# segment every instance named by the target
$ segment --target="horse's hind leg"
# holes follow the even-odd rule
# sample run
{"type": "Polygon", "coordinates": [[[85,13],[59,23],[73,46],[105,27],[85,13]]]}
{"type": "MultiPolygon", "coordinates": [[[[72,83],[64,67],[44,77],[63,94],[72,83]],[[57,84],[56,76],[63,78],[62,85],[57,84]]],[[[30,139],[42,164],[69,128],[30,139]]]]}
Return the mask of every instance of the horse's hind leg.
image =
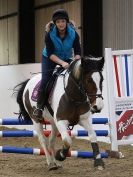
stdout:
{"type": "Polygon", "coordinates": [[[57,166],[51,157],[48,147],[48,139],[44,134],[43,129],[43,125],[41,123],[37,123],[34,121],[33,121],[35,128],[36,132],[37,131],[39,141],[41,145],[41,146],[43,149],[45,153],[46,159],[48,166],[49,170],[53,170],[59,168],[57,166]]]}
{"type": "Polygon", "coordinates": [[[92,121],[90,119],[82,117],[80,120],[79,124],[85,128],[85,130],[87,130],[89,134],[89,140],[91,141],[92,151],[93,149],[94,163],[94,167],[96,167],[100,170],[103,170],[104,166],[104,163],[101,157],[101,154],[99,150],[99,146],[97,142],[97,137],[95,131],[93,130],[92,121]]]}

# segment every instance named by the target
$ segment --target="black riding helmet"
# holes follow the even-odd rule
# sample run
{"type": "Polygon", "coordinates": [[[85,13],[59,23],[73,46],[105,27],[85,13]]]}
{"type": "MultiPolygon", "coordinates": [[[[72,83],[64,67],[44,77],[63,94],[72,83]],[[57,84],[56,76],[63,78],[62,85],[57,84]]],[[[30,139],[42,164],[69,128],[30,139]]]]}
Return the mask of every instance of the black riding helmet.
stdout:
{"type": "Polygon", "coordinates": [[[59,9],[55,11],[54,12],[52,18],[52,19],[55,24],[56,20],[61,19],[65,19],[67,22],[68,24],[69,20],[69,17],[67,12],[63,9],[59,9]]]}

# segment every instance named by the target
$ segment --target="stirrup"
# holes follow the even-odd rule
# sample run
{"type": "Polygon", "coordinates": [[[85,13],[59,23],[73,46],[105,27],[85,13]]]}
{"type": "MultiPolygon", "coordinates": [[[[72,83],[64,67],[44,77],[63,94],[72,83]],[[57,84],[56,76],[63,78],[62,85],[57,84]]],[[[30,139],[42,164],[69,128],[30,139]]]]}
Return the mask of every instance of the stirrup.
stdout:
{"type": "Polygon", "coordinates": [[[33,116],[38,117],[36,118],[41,118],[43,114],[43,109],[36,108],[33,112],[33,116]]]}

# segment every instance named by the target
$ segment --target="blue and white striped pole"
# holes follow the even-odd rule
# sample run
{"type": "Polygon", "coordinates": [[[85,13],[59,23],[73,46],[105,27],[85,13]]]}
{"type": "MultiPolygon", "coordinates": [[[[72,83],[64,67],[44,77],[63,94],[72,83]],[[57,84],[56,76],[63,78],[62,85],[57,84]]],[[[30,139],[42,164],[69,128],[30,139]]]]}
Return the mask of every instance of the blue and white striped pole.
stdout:
{"type": "MultiPolygon", "coordinates": [[[[0,131],[0,137],[35,137],[37,136],[37,132],[36,131],[24,130],[2,130],[4,131],[0,131]]],[[[83,130],[71,130],[73,131],[68,131],[69,135],[74,137],[78,137],[89,136],[89,133],[87,131],[83,130]]],[[[97,136],[108,136],[109,134],[108,135],[108,130],[95,130],[97,136]]],[[[49,136],[51,132],[52,131],[46,130],[44,130],[44,132],[45,136],[49,136]]],[[[60,136],[60,134],[56,135],[59,136],[60,136]]]]}
{"type": "MultiPolygon", "coordinates": [[[[0,119],[0,125],[32,125],[33,124],[31,120],[28,121],[20,120],[17,118],[2,118],[4,119],[0,119]]],[[[108,118],[93,118],[92,121],[93,124],[107,124],[108,122],[108,118]]],[[[47,124],[51,124],[49,123],[51,122],[47,121],[42,122],[45,124],[46,123],[47,124]]]]}
{"type": "MultiPolygon", "coordinates": [[[[42,149],[32,148],[19,147],[7,146],[0,146],[0,152],[3,153],[12,153],[25,154],[40,155],[45,155],[44,151],[42,149]]],[[[67,156],[68,157],[73,157],[88,158],[93,158],[93,152],[85,151],[70,151],[67,156]]],[[[104,158],[108,158],[108,153],[106,152],[101,152],[101,157],[104,158]]]]}

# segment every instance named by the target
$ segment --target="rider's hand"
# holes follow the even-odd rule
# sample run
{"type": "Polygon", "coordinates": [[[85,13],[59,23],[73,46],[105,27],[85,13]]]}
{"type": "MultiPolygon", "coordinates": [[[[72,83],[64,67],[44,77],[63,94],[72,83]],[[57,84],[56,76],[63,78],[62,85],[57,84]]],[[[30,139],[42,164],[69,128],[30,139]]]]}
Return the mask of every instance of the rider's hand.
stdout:
{"type": "Polygon", "coordinates": [[[66,69],[70,66],[69,65],[67,62],[63,62],[62,65],[63,68],[66,69]]]}

